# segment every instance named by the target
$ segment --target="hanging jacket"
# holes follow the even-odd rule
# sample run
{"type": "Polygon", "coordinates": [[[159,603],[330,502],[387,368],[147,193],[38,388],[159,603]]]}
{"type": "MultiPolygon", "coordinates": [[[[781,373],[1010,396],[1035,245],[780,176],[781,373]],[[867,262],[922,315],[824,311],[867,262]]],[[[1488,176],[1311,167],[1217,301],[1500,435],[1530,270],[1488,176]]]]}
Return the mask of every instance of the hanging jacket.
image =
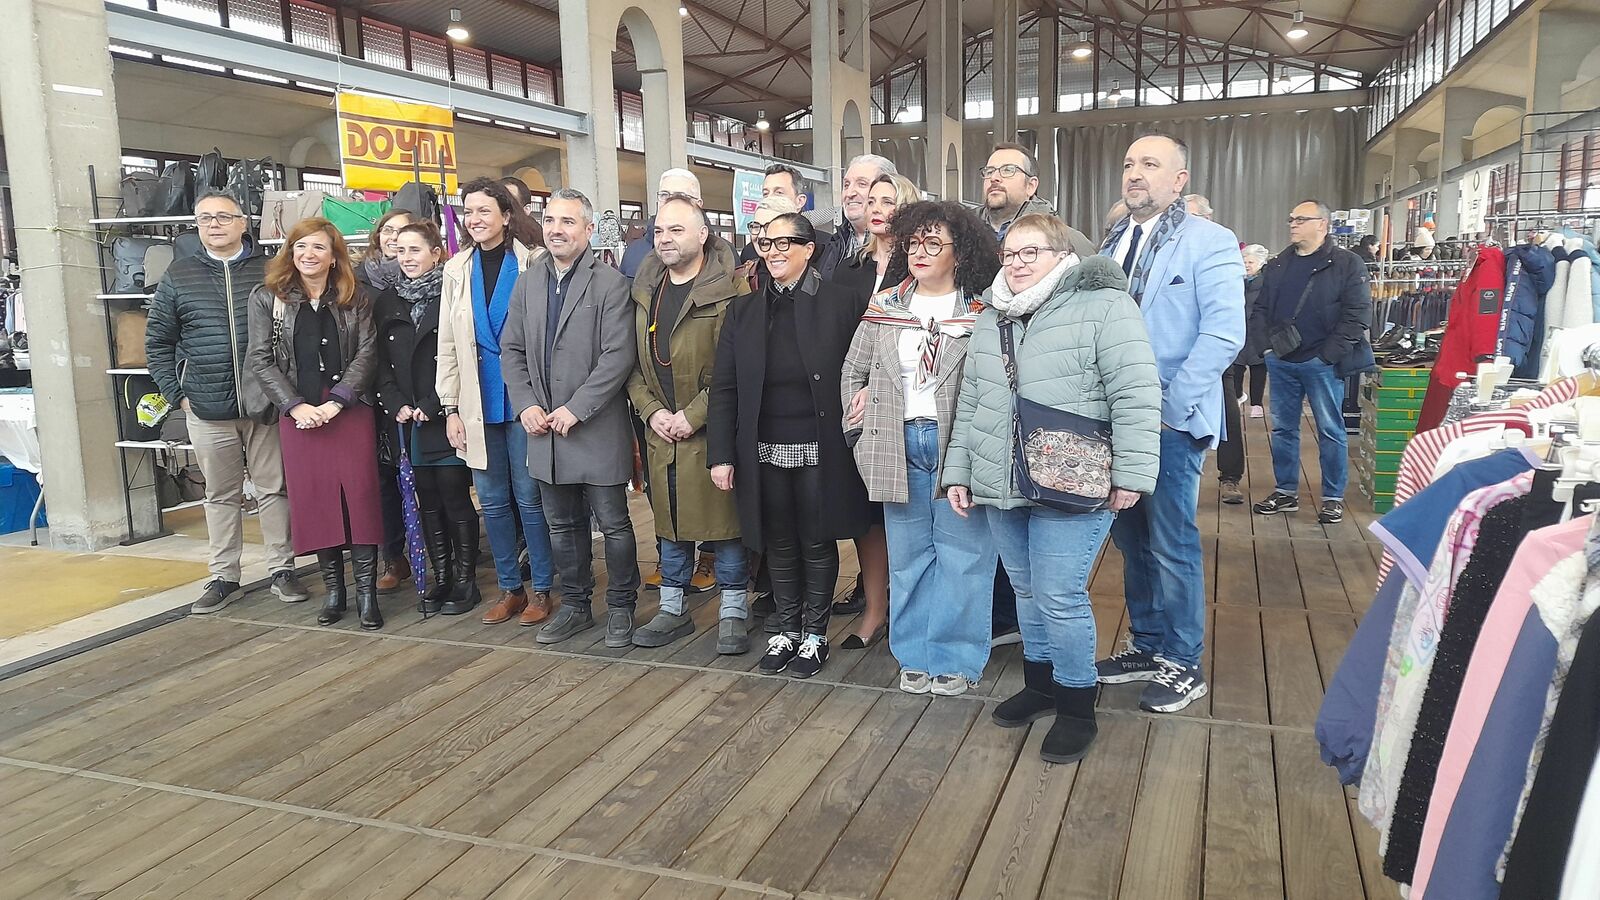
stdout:
{"type": "Polygon", "coordinates": [[[1560,268],[1550,251],[1532,245],[1518,245],[1505,250],[1506,267],[1505,288],[1500,325],[1500,339],[1497,354],[1506,356],[1514,367],[1514,377],[1537,378],[1545,323],[1554,322],[1552,318],[1544,316],[1544,310],[1558,283],[1560,268]]]}
{"type": "Polygon", "coordinates": [[[1495,353],[1499,329],[1502,296],[1504,292],[1506,256],[1499,248],[1487,247],[1481,249],[1472,267],[1452,295],[1445,334],[1432,372],[1426,397],[1417,425],[1417,432],[1429,430],[1440,424],[1447,409],[1451,393],[1462,380],[1458,375],[1463,372],[1468,377],[1475,373],[1478,362],[1492,359],[1495,353]]]}
{"type": "Polygon", "coordinates": [[[1566,238],[1565,248],[1570,265],[1566,288],[1567,304],[1569,312],[1578,304],[1583,304],[1588,317],[1583,324],[1600,323],[1600,255],[1592,241],[1580,236],[1566,238]]]}

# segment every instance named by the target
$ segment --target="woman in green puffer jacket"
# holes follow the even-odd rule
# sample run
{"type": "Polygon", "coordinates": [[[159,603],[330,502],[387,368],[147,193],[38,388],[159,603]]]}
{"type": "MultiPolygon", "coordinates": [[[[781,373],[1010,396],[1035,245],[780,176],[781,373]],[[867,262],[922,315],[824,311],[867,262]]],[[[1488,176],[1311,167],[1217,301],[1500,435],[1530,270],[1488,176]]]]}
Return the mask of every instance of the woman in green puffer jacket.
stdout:
{"type": "Polygon", "coordinates": [[[1159,469],[1160,383],[1140,310],[1127,292],[1123,272],[1107,257],[1080,259],[1069,250],[1067,226],[1055,217],[1028,214],[1015,222],[1004,241],[1003,263],[968,343],[963,382],[942,475],[950,504],[959,514],[985,517],[1017,594],[1024,653],[1025,689],[997,706],[992,718],[1003,727],[1020,727],[1052,713],[1057,717],[1040,750],[1046,762],[1069,762],[1083,757],[1095,736],[1095,627],[1087,591],[1088,576],[1109,532],[1113,515],[1154,490],[1159,469]],[[1020,395],[1034,402],[1111,424],[1111,490],[1107,509],[1088,513],[1069,513],[1030,502],[1018,494],[1013,473],[1012,400],[1001,349],[1001,318],[1012,323],[1020,395]]]}

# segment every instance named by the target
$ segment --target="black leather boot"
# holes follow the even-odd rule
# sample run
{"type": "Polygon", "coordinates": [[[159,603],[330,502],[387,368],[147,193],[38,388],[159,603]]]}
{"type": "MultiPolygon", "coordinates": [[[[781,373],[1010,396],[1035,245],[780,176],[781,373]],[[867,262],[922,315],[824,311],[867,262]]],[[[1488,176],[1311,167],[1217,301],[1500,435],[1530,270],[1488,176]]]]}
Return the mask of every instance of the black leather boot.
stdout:
{"type": "Polygon", "coordinates": [[[479,544],[479,523],[475,518],[466,522],[453,522],[449,525],[454,557],[453,564],[454,576],[450,597],[441,605],[441,613],[445,615],[460,615],[469,612],[480,602],[481,596],[476,581],[476,561],[479,544]]]}
{"type": "Polygon", "coordinates": [[[319,566],[326,592],[324,603],[317,620],[319,625],[327,626],[338,622],[342,617],[346,609],[346,589],[344,577],[343,547],[317,551],[319,566]]]}
{"type": "Polygon", "coordinates": [[[1097,736],[1097,727],[1095,719],[1095,706],[1099,687],[1075,688],[1052,685],[1056,718],[1051,728],[1042,741],[1040,755],[1044,761],[1054,763],[1070,763],[1082,759],[1097,736]]]}
{"type": "Polygon", "coordinates": [[[352,571],[354,576],[356,597],[360,627],[364,630],[377,630],[382,628],[384,623],[378,603],[377,573],[378,567],[378,553],[376,545],[353,545],[351,549],[352,571]]]}
{"type": "Polygon", "coordinates": [[[1051,662],[1036,662],[1024,659],[1023,670],[1025,685],[1023,690],[1001,702],[992,713],[993,722],[1002,727],[1023,727],[1038,719],[1055,713],[1053,666],[1051,662]]]}
{"type": "Polygon", "coordinates": [[[430,581],[426,590],[420,597],[418,610],[425,618],[438,613],[443,602],[449,598],[454,581],[452,567],[452,545],[443,513],[439,510],[422,510],[421,521],[424,542],[430,566],[430,581]]]}

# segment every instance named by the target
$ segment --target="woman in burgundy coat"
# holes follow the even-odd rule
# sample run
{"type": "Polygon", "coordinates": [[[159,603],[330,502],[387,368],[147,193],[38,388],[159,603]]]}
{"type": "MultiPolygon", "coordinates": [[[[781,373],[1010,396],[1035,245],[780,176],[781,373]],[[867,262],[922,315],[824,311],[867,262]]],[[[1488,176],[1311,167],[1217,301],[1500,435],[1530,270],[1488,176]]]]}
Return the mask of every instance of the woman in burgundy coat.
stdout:
{"type": "Polygon", "coordinates": [[[326,626],[340,620],[346,608],[342,550],[349,546],[361,627],[370,631],[383,627],[376,590],[377,548],[383,537],[371,389],[375,374],[376,342],[370,302],[357,284],[348,250],[337,229],[325,219],[310,217],[291,229],[279,254],[268,263],[265,281],[250,297],[248,365],[267,399],[278,411],[285,479],[289,498],[291,540],[296,554],[316,553],[328,593],[317,622],[326,626]]]}

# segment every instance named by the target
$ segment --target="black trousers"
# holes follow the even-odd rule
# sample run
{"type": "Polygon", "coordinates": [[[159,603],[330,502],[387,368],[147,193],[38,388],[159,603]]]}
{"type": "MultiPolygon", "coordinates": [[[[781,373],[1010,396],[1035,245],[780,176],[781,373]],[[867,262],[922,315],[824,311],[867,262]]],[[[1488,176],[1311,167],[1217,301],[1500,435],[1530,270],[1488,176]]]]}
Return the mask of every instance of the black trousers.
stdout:
{"type": "Polygon", "coordinates": [[[1243,478],[1245,462],[1242,420],[1240,414],[1240,407],[1237,401],[1239,396],[1239,379],[1246,367],[1235,365],[1225,369],[1222,379],[1226,438],[1219,443],[1217,451],[1217,463],[1220,481],[1238,482],[1243,478]]]}
{"type": "Polygon", "coordinates": [[[1248,366],[1249,374],[1249,384],[1248,388],[1249,398],[1249,404],[1253,406],[1264,406],[1264,394],[1267,383],[1267,369],[1264,362],[1248,366]]]}
{"type": "Polygon", "coordinates": [[[441,515],[446,523],[463,523],[476,520],[477,514],[470,495],[472,483],[471,469],[463,465],[417,466],[413,469],[416,483],[419,512],[425,515],[441,515]]]}
{"type": "Polygon", "coordinates": [[[629,514],[626,485],[551,484],[540,481],[538,485],[549,529],[555,566],[561,580],[562,602],[583,609],[590,605],[595,584],[591,530],[591,514],[602,532],[607,572],[606,602],[609,610],[631,610],[635,608],[641,581],[637,560],[636,537],[629,514]]]}
{"type": "Polygon", "coordinates": [[[761,464],[761,516],[765,547],[765,563],[771,582],[777,618],[784,632],[826,636],[839,566],[837,543],[816,533],[826,492],[817,465],[790,469],[761,464]]]}

